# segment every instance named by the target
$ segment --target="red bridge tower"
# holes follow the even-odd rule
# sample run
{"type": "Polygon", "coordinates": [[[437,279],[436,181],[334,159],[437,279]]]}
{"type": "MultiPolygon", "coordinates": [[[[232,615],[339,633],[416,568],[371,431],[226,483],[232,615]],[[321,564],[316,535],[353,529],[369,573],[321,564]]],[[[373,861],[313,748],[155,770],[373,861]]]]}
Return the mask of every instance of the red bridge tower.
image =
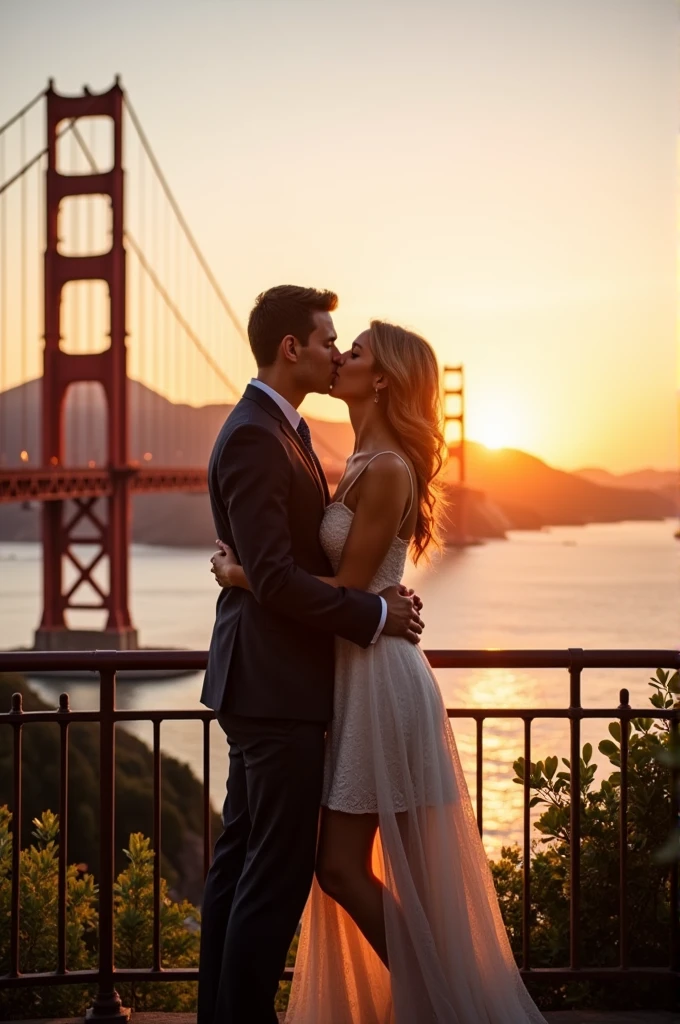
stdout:
{"type": "Polygon", "coordinates": [[[44,611],[35,637],[36,649],[137,648],[137,632],[132,626],[128,606],[128,570],[130,531],[130,468],[128,464],[125,271],[126,257],[123,241],[124,179],[122,160],[123,91],[118,80],[106,93],[69,97],[56,94],[51,81],[47,94],[48,164],[46,175],[46,246],[44,266],[44,300],[45,338],[42,389],[42,461],[45,469],[63,466],[65,453],[63,415],[65,398],[70,385],[84,381],[101,383],[106,397],[109,484],[104,498],[76,497],[68,504],[62,500],[46,500],[42,505],[44,611]],[[97,354],[71,354],[61,350],[61,309],[63,288],[69,282],[103,280],[108,287],[110,310],[110,346],[97,354]],[[58,221],[61,202],[68,196],[107,195],[111,202],[112,238],[110,250],[100,255],[68,256],[59,251],[58,221]],[[64,175],[57,168],[57,139],[60,122],[87,116],[109,117],[113,133],[113,166],[103,173],[64,175]],[[64,616],[69,609],[106,610],[107,619],[104,631],[68,629],[64,616]],[[101,585],[92,574],[102,560],[108,560],[108,588],[101,585]],[[66,589],[64,575],[66,559],[76,570],[76,580],[66,589]],[[93,554],[85,564],[72,549],[84,543],[93,554]],[[87,583],[97,598],[90,604],[78,592],[87,583]],[[106,519],[99,515],[97,501],[107,507],[106,519]]]}

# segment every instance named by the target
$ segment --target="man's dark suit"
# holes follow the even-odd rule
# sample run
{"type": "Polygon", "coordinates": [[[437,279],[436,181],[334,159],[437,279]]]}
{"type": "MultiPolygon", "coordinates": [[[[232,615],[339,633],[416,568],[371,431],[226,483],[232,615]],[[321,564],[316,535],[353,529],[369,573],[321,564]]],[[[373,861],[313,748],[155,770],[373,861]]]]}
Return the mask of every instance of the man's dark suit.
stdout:
{"type": "Polygon", "coordinates": [[[235,550],[252,590],[229,588],[220,592],[201,702],[216,710],[230,743],[230,768],[223,816],[224,832],[217,843],[203,898],[198,1024],[274,1024],[273,1002],[281,970],[312,882],[322,781],[325,726],[332,714],[335,633],[366,648],[377,630],[383,606],[376,595],[325,585],[313,577],[333,575],[320,543],[319,530],[329,492],[321,470],[277,404],[260,389],[250,384],[218,435],[209,464],[209,491],[217,535],[235,550]]]}

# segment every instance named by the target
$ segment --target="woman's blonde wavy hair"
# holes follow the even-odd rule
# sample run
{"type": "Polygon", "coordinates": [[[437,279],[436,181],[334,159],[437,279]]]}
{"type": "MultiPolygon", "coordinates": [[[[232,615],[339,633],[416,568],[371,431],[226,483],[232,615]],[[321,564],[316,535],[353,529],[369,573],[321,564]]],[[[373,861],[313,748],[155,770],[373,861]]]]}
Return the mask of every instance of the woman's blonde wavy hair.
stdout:
{"type": "Polygon", "coordinates": [[[436,357],[428,342],[418,335],[401,327],[373,319],[369,330],[371,350],[378,370],[388,377],[388,386],[381,392],[380,401],[385,402],[387,419],[415,468],[418,506],[418,515],[411,547],[413,562],[417,563],[431,545],[440,546],[438,523],[443,505],[441,484],[437,477],[442,466],[445,450],[439,372],[436,357]]]}

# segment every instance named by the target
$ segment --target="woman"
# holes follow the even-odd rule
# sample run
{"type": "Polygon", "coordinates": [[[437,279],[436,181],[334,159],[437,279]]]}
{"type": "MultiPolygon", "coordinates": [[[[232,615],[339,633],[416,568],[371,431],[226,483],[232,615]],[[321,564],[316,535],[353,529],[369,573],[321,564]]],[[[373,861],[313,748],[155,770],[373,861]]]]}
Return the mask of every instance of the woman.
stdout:
{"type": "MultiPolygon", "coordinates": [[[[327,737],[324,786],[315,882],[304,914],[287,1019],[292,1024],[526,1024],[544,1021],[522,983],[510,949],[450,726],[438,685],[420,649],[402,638],[384,637],[365,650],[337,638],[334,713],[327,737]]],[[[425,339],[396,326],[374,320],[343,358],[331,393],[346,402],[355,434],[355,448],[322,523],[321,541],[336,574],[325,583],[377,591],[400,582],[409,550],[416,563],[436,540],[437,482],[443,451],[438,366],[425,339]]],[[[230,548],[224,548],[225,558],[215,558],[213,571],[222,585],[249,586],[230,548]]]]}

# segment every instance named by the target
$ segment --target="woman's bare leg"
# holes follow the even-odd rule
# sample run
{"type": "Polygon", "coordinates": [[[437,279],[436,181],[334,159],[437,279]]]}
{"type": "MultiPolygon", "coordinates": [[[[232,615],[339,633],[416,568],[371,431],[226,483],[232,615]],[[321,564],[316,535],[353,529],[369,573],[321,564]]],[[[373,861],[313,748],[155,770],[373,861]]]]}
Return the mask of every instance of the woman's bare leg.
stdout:
{"type": "Polygon", "coordinates": [[[383,904],[383,886],[372,870],[372,847],[378,827],[378,814],[351,814],[322,808],[319,842],[317,855],[316,876],[323,891],[337,902],[349,914],[384,964],[388,966],[383,904]]]}

